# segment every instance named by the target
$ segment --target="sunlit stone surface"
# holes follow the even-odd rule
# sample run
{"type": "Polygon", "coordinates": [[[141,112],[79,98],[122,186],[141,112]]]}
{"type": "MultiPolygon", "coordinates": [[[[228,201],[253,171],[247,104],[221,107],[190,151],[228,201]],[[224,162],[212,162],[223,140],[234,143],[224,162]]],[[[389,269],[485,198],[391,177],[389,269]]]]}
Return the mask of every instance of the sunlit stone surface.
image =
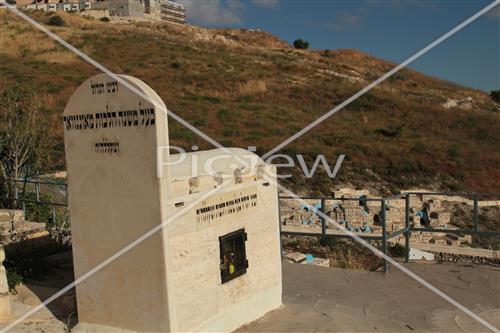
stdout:
{"type": "Polygon", "coordinates": [[[168,221],[167,225],[90,277],[76,287],[79,323],[76,331],[133,331],[142,332],[201,331],[230,331],[258,318],[281,305],[281,267],[280,263],[277,191],[262,175],[275,176],[275,168],[264,164],[256,155],[241,149],[231,149],[231,153],[215,150],[190,153],[183,162],[176,156],[169,156],[168,125],[163,102],[154,91],[140,80],[127,76],[119,76],[148,98],[140,97],[112,77],[102,74],[90,78],[80,86],[71,98],[64,112],[65,147],[67,162],[75,276],[79,278],[149,231],[168,221]],[[248,268],[239,271],[241,250],[230,249],[218,238],[239,230],[246,235],[247,240],[243,241],[248,268]],[[193,168],[193,164],[202,166],[208,163],[211,169],[193,168]],[[166,165],[170,157],[180,163],[166,165]],[[240,159],[248,160],[250,166],[244,167],[240,159]],[[224,274],[231,279],[223,284],[224,274]],[[217,191],[207,196],[212,189],[217,191]],[[169,221],[181,213],[179,218],[169,221]]]}

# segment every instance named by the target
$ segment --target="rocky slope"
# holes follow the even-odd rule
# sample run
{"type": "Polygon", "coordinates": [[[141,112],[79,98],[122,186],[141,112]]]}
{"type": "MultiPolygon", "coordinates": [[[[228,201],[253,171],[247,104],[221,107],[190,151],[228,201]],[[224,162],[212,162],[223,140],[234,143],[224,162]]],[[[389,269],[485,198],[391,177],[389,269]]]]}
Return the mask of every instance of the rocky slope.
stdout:
{"type": "MultiPolygon", "coordinates": [[[[212,29],[163,23],[104,22],[74,14],[64,14],[65,26],[50,29],[116,73],[125,73],[140,78],[155,89],[164,100],[168,108],[225,145],[243,147],[254,144],[263,154],[396,65],[355,50],[328,50],[298,51],[274,36],[257,30],[212,29]]],[[[427,76],[406,68],[283,150],[292,155],[303,154],[310,167],[317,154],[324,154],[332,165],[340,154],[347,154],[346,159],[336,179],[329,179],[324,171],[307,180],[296,169],[289,185],[309,191],[329,194],[333,188],[343,184],[366,187],[388,192],[413,186],[444,189],[498,192],[500,173],[500,147],[499,105],[494,103],[486,93],[427,76]]],[[[56,144],[45,168],[51,170],[64,168],[61,114],[70,95],[79,84],[98,71],[3,9],[0,16],[0,90],[11,84],[36,88],[44,113],[50,121],[49,132],[56,144]]],[[[206,149],[210,146],[171,119],[169,126],[172,143],[188,148],[194,144],[206,149]]],[[[39,22],[47,22],[51,13],[28,13],[39,22]]]]}

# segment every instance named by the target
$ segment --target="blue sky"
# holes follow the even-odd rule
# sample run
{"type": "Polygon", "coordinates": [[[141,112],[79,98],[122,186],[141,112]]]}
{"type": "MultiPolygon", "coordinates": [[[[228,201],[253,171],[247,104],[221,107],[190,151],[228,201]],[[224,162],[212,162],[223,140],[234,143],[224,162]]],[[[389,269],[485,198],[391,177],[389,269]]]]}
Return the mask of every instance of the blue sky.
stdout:
{"type": "MultiPolygon", "coordinates": [[[[466,1],[383,0],[361,0],[349,1],[315,0],[177,0],[186,5],[189,23],[210,27],[256,28],[268,31],[291,43],[298,37],[310,42],[312,48],[321,49],[353,48],[358,49],[378,57],[396,62],[401,62],[493,1],[470,0],[466,1]]],[[[497,7],[416,61],[409,66],[429,75],[487,91],[500,88],[500,6],[497,7]]]]}

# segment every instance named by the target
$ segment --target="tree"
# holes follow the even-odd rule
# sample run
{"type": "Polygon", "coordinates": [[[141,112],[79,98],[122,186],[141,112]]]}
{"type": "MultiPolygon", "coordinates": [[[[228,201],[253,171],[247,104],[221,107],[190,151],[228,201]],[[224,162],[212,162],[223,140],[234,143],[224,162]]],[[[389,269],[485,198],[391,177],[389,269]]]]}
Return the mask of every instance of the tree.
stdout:
{"type": "Polygon", "coordinates": [[[65,25],[65,21],[59,16],[58,15],[54,15],[53,17],[52,15],[48,21],[49,26],[50,25],[57,26],[63,26],[65,25]]]}
{"type": "Polygon", "coordinates": [[[294,41],[293,44],[296,49],[304,49],[304,50],[309,48],[309,44],[308,42],[301,39],[298,39],[294,41]]]}
{"type": "Polygon", "coordinates": [[[29,166],[34,170],[38,169],[43,163],[45,155],[43,153],[48,145],[48,139],[46,122],[42,117],[39,108],[39,104],[34,89],[23,89],[15,84],[6,87],[0,94],[0,168],[1,176],[5,179],[11,178],[15,179],[19,179],[23,168],[29,166]]]}
{"type": "Polygon", "coordinates": [[[491,91],[490,95],[493,100],[498,103],[500,103],[500,90],[494,90],[492,91],[491,91]]]}

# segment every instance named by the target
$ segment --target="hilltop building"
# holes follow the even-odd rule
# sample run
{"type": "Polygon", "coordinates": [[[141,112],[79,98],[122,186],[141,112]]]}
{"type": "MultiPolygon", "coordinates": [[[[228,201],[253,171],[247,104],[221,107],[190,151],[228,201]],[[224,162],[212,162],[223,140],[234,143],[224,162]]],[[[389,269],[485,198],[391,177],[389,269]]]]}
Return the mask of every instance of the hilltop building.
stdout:
{"type": "Polygon", "coordinates": [[[69,12],[87,10],[101,10],[109,12],[109,16],[126,17],[142,17],[147,16],[155,19],[159,19],[171,22],[182,24],[186,24],[186,11],[183,5],[170,0],[17,0],[16,5],[18,8],[47,11],[64,11],[69,12]]]}
{"type": "Polygon", "coordinates": [[[48,11],[63,11],[68,12],[86,10],[90,9],[92,2],[88,0],[69,0],[65,1],[53,0],[43,0],[39,1],[35,0],[16,0],[16,7],[23,9],[37,10],[48,11]]]}
{"type": "Polygon", "coordinates": [[[127,17],[142,17],[146,10],[145,3],[141,0],[98,0],[93,2],[90,9],[101,10],[108,10],[110,16],[127,17]]]}
{"type": "Polygon", "coordinates": [[[170,1],[161,1],[160,6],[160,16],[162,20],[164,20],[177,23],[184,24],[186,23],[186,11],[183,5],[170,1]]]}

